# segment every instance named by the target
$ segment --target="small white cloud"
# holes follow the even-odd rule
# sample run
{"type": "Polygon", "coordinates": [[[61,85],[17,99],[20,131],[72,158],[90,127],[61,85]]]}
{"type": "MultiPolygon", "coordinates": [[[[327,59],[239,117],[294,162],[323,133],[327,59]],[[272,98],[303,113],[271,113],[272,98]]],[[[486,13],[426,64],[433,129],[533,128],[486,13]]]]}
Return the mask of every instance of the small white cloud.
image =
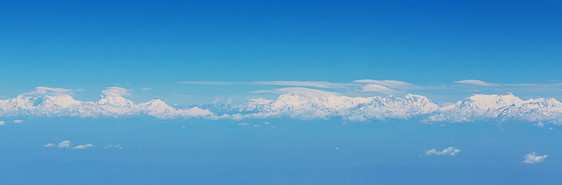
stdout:
{"type": "Polygon", "coordinates": [[[447,148],[446,148],[441,151],[439,151],[434,148],[429,150],[425,150],[425,154],[428,155],[446,155],[455,156],[458,152],[459,154],[460,150],[455,148],[451,146],[447,148]]]}
{"type": "Polygon", "coordinates": [[[129,92],[130,91],[126,89],[121,87],[109,87],[103,90],[102,89],[102,93],[107,96],[130,96],[129,92]]]}
{"type": "Polygon", "coordinates": [[[248,123],[240,123],[237,125],[241,126],[245,126],[250,124],[248,123]]]}
{"type": "Polygon", "coordinates": [[[122,149],[124,148],[120,145],[118,144],[116,145],[107,145],[103,148],[106,149],[122,149]]]}
{"type": "Polygon", "coordinates": [[[85,144],[83,145],[78,145],[72,148],[73,149],[84,149],[95,146],[92,144],[85,144]]]}
{"type": "Polygon", "coordinates": [[[338,151],[341,149],[338,147],[334,147],[333,150],[338,151]]]}
{"type": "Polygon", "coordinates": [[[535,125],[541,128],[544,128],[544,124],[541,122],[539,122],[535,125]]]}
{"type": "Polygon", "coordinates": [[[51,143],[49,143],[42,146],[45,147],[51,147],[64,148],[80,149],[84,149],[95,146],[93,144],[89,144],[77,145],[73,147],[73,145],[70,140],[65,140],[57,144],[51,143]]]}
{"type": "Polygon", "coordinates": [[[143,88],[140,90],[147,91],[154,90],[151,88],[143,88]]]}
{"type": "Polygon", "coordinates": [[[5,125],[6,122],[4,121],[0,121],[0,126],[5,125]]]}
{"type": "Polygon", "coordinates": [[[479,86],[494,86],[498,85],[498,84],[486,82],[479,80],[469,79],[471,80],[465,80],[455,81],[455,83],[464,84],[474,85],[479,86]]]}
{"type": "Polygon", "coordinates": [[[67,148],[72,146],[71,142],[68,140],[66,140],[61,142],[56,146],[59,148],[67,148]]]}
{"type": "Polygon", "coordinates": [[[21,123],[25,121],[22,120],[14,120],[13,123],[21,123]]]}
{"type": "Polygon", "coordinates": [[[537,153],[535,152],[531,153],[524,156],[524,160],[523,163],[531,164],[543,162],[548,156],[549,155],[537,155],[537,153]]]}

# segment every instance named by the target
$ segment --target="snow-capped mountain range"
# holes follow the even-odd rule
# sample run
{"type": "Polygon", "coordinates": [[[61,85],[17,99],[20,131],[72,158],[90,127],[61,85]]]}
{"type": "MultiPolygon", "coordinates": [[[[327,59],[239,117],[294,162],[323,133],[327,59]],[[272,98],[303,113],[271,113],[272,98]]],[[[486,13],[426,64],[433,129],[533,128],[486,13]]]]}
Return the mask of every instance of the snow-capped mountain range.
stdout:
{"type": "Polygon", "coordinates": [[[305,119],[326,119],[337,116],[354,121],[363,121],[371,119],[385,119],[392,118],[405,119],[434,112],[440,107],[423,96],[409,94],[404,97],[370,97],[366,98],[362,97],[352,97],[332,95],[316,96],[289,93],[280,95],[276,100],[266,100],[261,98],[248,100],[243,105],[237,106],[240,112],[249,112],[248,117],[288,116],[292,118],[305,119]]]}
{"type": "Polygon", "coordinates": [[[6,100],[0,100],[0,116],[4,117],[11,116],[42,116],[53,117],[58,116],[81,117],[116,117],[142,115],[152,116],[163,119],[178,118],[203,117],[212,116],[212,112],[195,107],[187,109],[177,109],[168,105],[162,101],[157,99],[144,103],[136,104],[130,100],[125,98],[119,93],[104,92],[99,101],[95,102],[74,100],[70,95],[47,95],[35,96],[20,95],[14,98],[6,100]]]}
{"type": "Polygon", "coordinates": [[[394,119],[406,119],[417,118],[433,122],[466,122],[482,120],[518,120],[562,124],[562,103],[552,98],[542,98],[523,100],[511,94],[500,94],[488,95],[476,94],[453,104],[445,105],[436,104],[426,97],[418,95],[409,94],[403,97],[390,96],[386,97],[351,97],[333,94],[319,94],[285,93],[272,100],[260,98],[250,99],[240,105],[230,106],[228,111],[224,111],[225,107],[203,109],[198,107],[194,107],[182,109],[173,107],[158,99],[143,103],[137,104],[130,100],[123,97],[123,89],[106,89],[97,102],[75,100],[69,95],[46,95],[32,96],[25,94],[6,100],[0,100],[0,117],[22,116],[71,117],[112,117],[135,116],[151,116],[162,119],[188,118],[229,119],[287,117],[298,119],[328,119],[338,117],[346,120],[355,121],[394,119]],[[228,112],[229,114],[218,115],[212,112],[228,112]]]}

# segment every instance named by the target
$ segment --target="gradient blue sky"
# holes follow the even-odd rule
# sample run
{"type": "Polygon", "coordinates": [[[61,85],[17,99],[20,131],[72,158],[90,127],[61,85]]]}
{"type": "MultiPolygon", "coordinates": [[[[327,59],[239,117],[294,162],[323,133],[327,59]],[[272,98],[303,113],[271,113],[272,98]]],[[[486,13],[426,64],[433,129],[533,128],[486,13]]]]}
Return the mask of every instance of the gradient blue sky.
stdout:
{"type": "Polygon", "coordinates": [[[0,0],[0,184],[247,184],[557,184],[562,176],[562,102],[562,4],[561,0],[449,1],[305,1],[301,0],[257,1],[100,1],[60,1],[0,0]],[[247,106],[230,107],[216,104],[237,105],[248,98],[261,97],[272,99],[277,98],[281,87],[313,94],[290,94],[271,102],[259,99],[247,106]],[[476,93],[501,95],[476,95],[456,105],[448,105],[476,93]],[[161,99],[173,108],[159,101],[143,103],[153,99],[161,99]],[[409,93],[427,96],[404,96],[409,93]],[[555,99],[526,99],[540,97],[555,99]],[[69,142],[73,145],[57,146],[69,142]]]}
{"type": "MultiPolygon", "coordinates": [[[[4,27],[0,31],[0,75],[1,95],[9,98],[38,86],[59,87],[73,89],[84,89],[85,98],[97,97],[103,87],[118,85],[132,89],[151,88],[156,90],[145,96],[159,97],[186,104],[179,95],[195,96],[212,94],[221,95],[219,87],[192,87],[176,83],[180,81],[241,81],[286,80],[348,82],[360,79],[400,80],[419,85],[435,85],[450,84],[455,80],[476,79],[497,83],[546,83],[562,79],[562,23],[561,3],[557,0],[535,1],[340,1],[179,1],[171,2],[149,1],[1,1],[0,6],[0,21],[4,27]]],[[[227,89],[232,92],[248,90],[227,89]]]]}

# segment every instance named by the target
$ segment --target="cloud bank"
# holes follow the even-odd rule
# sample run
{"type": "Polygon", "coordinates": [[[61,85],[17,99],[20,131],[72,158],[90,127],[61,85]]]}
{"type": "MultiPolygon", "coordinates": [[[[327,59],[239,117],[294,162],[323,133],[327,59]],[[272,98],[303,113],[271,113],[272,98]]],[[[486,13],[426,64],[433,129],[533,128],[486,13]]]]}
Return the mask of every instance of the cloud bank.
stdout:
{"type": "MultiPolygon", "coordinates": [[[[336,93],[301,87],[290,87],[267,91],[280,94],[276,99],[252,98],[239,105],[224,107],[215,107],[211,105],[204,109],[196,107],[182,109],[173,107],[158,99],[136,104],[123,96],[130,96],[129,90],[119,87],[111,87],[102,91],[101,98],[97,102],[75,100],[69,94],[51,95],[44,94],[40,95],[22,94],[14,98],[6,100],[0,100],[0,116],[7,117],[30,116],[63,117],[117,117],[150,116],[162,119],[194,118],[217,119],[238,119],[251,118],[256,119],[286,117],[305,120],[316,119],[328,119],[337,118],[352,121],[360,121],[398,119],[419,119],[430,122],[469,122],[485,120],[495,120],[500,121],[513,120],[558,124],[562,124],[562,103],[553,98],[522,99],[512,94],[496,94],[490,95],[476,94],[452,104],[438,104],[433,102],[425,96],[410,94],[400,97],[396,96],[350,97],[336,93]]],[[[405,84],[393,81],[384,81],[387,86],[397,87],[405,84]]],[[[372,83],[370,80],[361,83],[372,83]]]]}

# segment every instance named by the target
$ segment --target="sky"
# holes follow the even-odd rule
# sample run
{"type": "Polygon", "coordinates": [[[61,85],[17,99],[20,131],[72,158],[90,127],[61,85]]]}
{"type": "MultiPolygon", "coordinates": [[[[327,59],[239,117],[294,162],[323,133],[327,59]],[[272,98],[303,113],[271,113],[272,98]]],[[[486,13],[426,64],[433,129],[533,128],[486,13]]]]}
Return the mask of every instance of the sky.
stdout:
{"type": "Polygon", "coordinates": [[[562,2],[558,0],[530,1],[292,1],[148,1],[0,1],[0,130],[0,184],[367,184],[551,184],[559,182],[562,151],[559,146],[562,115],[562,2]]]}
{"type": "MultiPolygon", "coordinates": [[[[101,89],[111,86],[124,86],[130,89],[150,88],[156,90],[145,96],[165,98],[183,105],[207,103],[196,98],[188,101],[185,95],[197,96],[212,95],[207,102],[226,94],[212,87],[194,87],[177,84],[182,81],[325,81],[346,83],[361,79],[396,80],[424,86],[450,85],[455,81],[473,79],[502,84],[533,83],[542,84],[560,80],[562,28],[559,1],[494,1],[490,2],[452,1],[327,1],[246,1],[242,2],[228,1],[106,1],[98,2],[76,1],[42,2],[20,1],[2,1],[0,20],[7,29],[0,29],[0,48],[2,96],[11,97],[39,86],[84,89],[84,99],[96,99],[101,89]]],[[[233,88],[227,90],[241,94],[250,90],[233,88]]],[[[546,96],[552,97],[558,95],[541,92],[546,96]]]]}

